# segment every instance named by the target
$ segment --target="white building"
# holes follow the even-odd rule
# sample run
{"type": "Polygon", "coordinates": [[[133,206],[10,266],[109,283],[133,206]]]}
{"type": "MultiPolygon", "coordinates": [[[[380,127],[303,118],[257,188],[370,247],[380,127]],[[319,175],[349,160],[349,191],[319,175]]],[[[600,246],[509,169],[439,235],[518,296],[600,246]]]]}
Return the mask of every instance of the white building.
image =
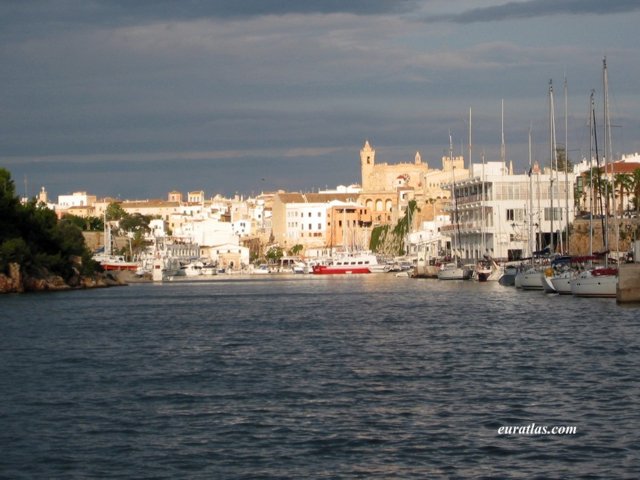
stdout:
{"type": "Polygon", "coordinates": [[[234,234],[243,237],[252,236],[252,221],[247,219],[241,219],[243,220],[238,220],[231,223],[234,234]]]}
{"type": "Polygon", "coordinates": [[[97,201],[96,196],[92,195],[88,195],[87,192],[75,192],[70,195],[58,195],[58,208],[64,210],[73,207],[85,207],[93,205],[97,201]]]}
{"type": "Polygon", "coordinates": [[[452,238],[452,251],[465,259],[477,259],[486,254],[498,259],[513,260],[529,256],[531,252],[552,246],[555,251],[563,250],[561,233],[574,218],[573,187],[576,175],[570,172],[567,183],[564,176],[533,168],[531,175],[525,174],[520,175],[504,174],[502,162],[490,162],[484,165],[472,165],[469,178],[456,182],[449,211],[453,219],[450,225],[443,227],[442,231],[452,238]]]}
{"type": "Polygon", "coordinates": [[[306,246],[317,246],[324,245],[326,236],[327,214],[328,203],[290,203],[286,205],[286,243],[291,246],[299,244],[306,246]]]}
{"type": "Polygon", "coordinates": [[[249,248],[230,243],[231,244],[223,244],[202,248],[203,253],[208,254],[208,257],[220,267],[225,269],[234,270],[238,270],[249,265],[250,259],[250,252],[249,248]]]}
{"type": "Polygon", "coordinates": [[[238,245],[238,236],[234,233],[232,224],[229,222],[223,222],[210,218],[194,218],[190,220],[183,222],[181,226],[173,232],[173,236],[201,246],[211,246],[225,244],[231,244],[238,245]]]}

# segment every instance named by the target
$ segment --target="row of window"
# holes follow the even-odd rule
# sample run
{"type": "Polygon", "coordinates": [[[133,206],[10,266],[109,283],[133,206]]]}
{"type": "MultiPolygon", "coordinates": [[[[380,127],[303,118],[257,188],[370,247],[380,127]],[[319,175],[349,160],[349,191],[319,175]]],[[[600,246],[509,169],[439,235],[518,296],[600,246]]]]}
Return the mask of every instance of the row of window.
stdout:
{"type": "MultiPolygon", "coordinates": [[[[525,219],[525,209],[506,209],[506,220],[508,221],[523,222],[525,219]]],[[[553,220],[562,220],[563,218],[562,207],[553,207],[553,220]]],[[[550,207],[544,207],[544,220],[549,222],[552,218],[552,212],[550,207]]]]}
{"type": "MultiPolygon", "coordinates": [[[[287,211],[287,216],[290,217],[305,217],[304,212],[294,211],[287,211]]],[[[322,213],[321,211],[317,211],[317,217],[322,217],[322,213]]],[[[307,213],[307,217],[312,217],[312,212],[310,211],[308,212],[307,213]]]]}
{"type": "MultiPolygon", "coordinates": [[[[298,224],[297,222],[288,222],[287,225],[288,228],[298,228],[298,225],[302,231],[306,228],[305,227],[304,223],[302,223],[298,224]]],[[[322,223],[318,223],[317,226],[317,230],[323,230],[322,223]]],[[[312,230],[313,228],[313,224],[309,222],[308,226],[308,230],[312,230]]]]}
{"type": "Polygon", "coordinates": [[[353,261],[338,261],[334,262],[334,265],[338,266],[339,265],[369,265],[370,262],[368,261],[355,261],[351,260],[353,261]]]}

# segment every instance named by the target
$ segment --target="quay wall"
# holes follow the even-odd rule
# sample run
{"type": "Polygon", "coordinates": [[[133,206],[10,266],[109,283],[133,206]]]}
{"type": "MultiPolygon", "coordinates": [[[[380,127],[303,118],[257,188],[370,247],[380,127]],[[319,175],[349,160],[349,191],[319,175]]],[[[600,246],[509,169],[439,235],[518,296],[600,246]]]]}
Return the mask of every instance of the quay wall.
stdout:
{"type": "Polygon", "coordinates": [[[629,263],[619,265],[619,274],[616,298],[618,303],[623,303],[640,302],[640,263],[629,263]]]}

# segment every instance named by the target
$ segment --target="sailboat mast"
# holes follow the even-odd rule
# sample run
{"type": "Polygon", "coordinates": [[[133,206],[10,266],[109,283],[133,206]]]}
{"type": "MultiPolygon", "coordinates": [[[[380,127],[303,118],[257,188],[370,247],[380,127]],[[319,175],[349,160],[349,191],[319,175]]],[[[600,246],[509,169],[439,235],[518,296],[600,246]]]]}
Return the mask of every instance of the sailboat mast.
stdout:
{"type": "MultiPolygon", "coordinates": [[[[619,247],[619,227],[617,219],[617,209],[615,191],[615,178],[613,170],[613,153],[611,135],[611,127],[608,97],[608,74],[606,60],[606,56],[603,60],[603,79],[604,101],[605,129],[605,172],[607,172],[607,189],[610,183],[612,190],[612,206],[614,221],[615,241],[616,255],[618,255],[619,247]],[[611,158],[611,172],[609,172],[608,165],[611,158]]],[[[607,206],[608,204],[608,190],[607,192],[607,206]]],[[[607,217],[609,212],[607,209],[607,217]]]]}
{"type": "MultiPolygon", "coordinates": [[[[592,108],[593,124],[593,133],[596,163],[596,170],[598,178],[597,183],[599,207],[599,211],[601,215],[601,220],[603,240],[603,249],[607,249],[608,242],[607,241],[607,227],[605,211],[603,207],[602,189],[602,181],[600,173],[600,162],[597,138],[597,125],[595,115],[595,107],[592,108]]],[[[593,91],[592,94],[592,105],[594,105],[593,100],[593,91]]]]}
{"type": "Polygon", "coordinates": [[[564,82],[564,103],[565,113],[564,117],[565,123],[565,156],[564,160],[565,174],[565,183],[564,187],[565,191],[565,231],[566,239],[565,246],[568,253],[569,251],[569,192],[568,169],[569,160],[568,157],[568,91],[567,79],[565,75],[564,82]]]}
{"type": "Polygon", "coordinates": [[[501,156],[502,168],[503,176],[506,172],[506,153],[504,133],[504,98],[501,101],[501,156]]]}
{"type": "Polygon", "coordinates": [[[470,107],[469,110],[469,129],[468,136],[469,134],[468,143],[468,162],[469,168],[471,168],[472,162],[472,111],[470,107]]]}
{"type": "Polygon", "coordinates": [[[449,148],[449,152],[450,164],[452,172],[452,188],[451,192],[452,198],[452,203],[454,208],[453,213],[454,239],[454,246],[453,250],[457,252],[458,246],[458,230],[459,226],[458,222],[457,205],[455,190],[455,172],[453,160],[453,155],[452,136],[450,131],[449,133],[450,141],[449,148]]]}
{"type": "Polygon", "coordinates": [[[533,241],[533,183],[532,174],[533,176],[532,167],[532,142],[531,125],[529,129],[528,142],[529,172],[528,170],[529,180],[529,233],[528,237],[529,249],[529,256],[532,256],[534,249],[532,241],[533,241]]]}
{"type": "Polygon", "coordinates": [[[483,150],[482,157],[482,163],[481,202],[481,222],[482,230],[481,228],[482,242],[482,254],[484,255],[487,250],[486,244],[485,207],[485,155],[483,150]]]}
{"type": "Polygon", "coordinates": [[[589,217],[590,223],[589,228],[590,236],[589,234],[590,256],[593,256],[593,214],[595,206],[593,177],[595,172],[593,166],[594,141],[595,127],[595,107],[594,92],[592,89],[590,96],[589,127],[590,133],[589,156],[590,178],[590,213],[589,217]]]}
{"type": "MultiPolygon", "coordinates": [[[[610,158],[608,148],[608,116],[607,114],[608,106],[607,77],[606,56],[603,60],[603,98],[604,134],[604,165],[605,181],[604,185],[605,189],[604,236],[604,250],[608,251],[608,228],[609,206],[609,174],[608,163],[610,158]]],[[[608,256],[608,253],[607,253],[605,258],[605,260],[608,256]]]]}
{"type": "Polygon", "coordinates": [[[554,139],[554,120],[553,91],[552,80],[549,80],[549,122],[550,162],[551,167],[549,179],[550,185],[550,252],[554,253],[554,206],[553,199],[554,167],[558,168],[554,163],[555,156],[554,139]]]}

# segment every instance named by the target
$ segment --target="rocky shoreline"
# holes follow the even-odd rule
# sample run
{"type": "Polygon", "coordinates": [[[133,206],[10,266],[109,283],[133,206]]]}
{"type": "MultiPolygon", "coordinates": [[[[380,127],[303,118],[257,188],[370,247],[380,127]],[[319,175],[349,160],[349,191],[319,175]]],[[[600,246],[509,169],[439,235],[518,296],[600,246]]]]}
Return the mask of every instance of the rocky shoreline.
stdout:
{"type": "Polygon", "coordinates": [[[0,274],[0,293],[16,293],[73,290],[95,288],[103,288],[117,286],[124,286],[128,285],[129,280],[127,275],[122,274],[131,272],[107,272],[97,273],[91,276],[75,275],[70,279],[66,281],[59,275],[55,275],[45,270],[41,270],[35,274],[25,274],[19,264],[15,263],[11,263],[8,268],[9,274],[0,274]]]}

